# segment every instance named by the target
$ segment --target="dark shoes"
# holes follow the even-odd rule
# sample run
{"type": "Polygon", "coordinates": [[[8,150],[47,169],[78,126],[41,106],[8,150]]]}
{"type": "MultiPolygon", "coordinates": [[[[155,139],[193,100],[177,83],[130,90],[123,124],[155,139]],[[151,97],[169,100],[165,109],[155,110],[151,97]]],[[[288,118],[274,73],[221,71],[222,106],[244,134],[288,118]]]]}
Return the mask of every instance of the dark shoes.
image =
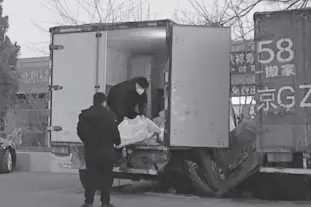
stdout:
{"type": "Polygon", "coordinates": [[[93,204],[84,204],[80,207],[93,207],[93,204]]]}
{"type": "MultiPolygon", "coordinates": [[[[102,206],[100,207],[114,207],[114,205],[112,204],[102,204],[102,206]]],[[[93,207],[93,204],[84,204],[80,207],[93,207]]]]}
{"type": "Polygon", "coordinates": [[[102,204],[102,207],[114,207],[114,205],[112,204],[102,204]]]}

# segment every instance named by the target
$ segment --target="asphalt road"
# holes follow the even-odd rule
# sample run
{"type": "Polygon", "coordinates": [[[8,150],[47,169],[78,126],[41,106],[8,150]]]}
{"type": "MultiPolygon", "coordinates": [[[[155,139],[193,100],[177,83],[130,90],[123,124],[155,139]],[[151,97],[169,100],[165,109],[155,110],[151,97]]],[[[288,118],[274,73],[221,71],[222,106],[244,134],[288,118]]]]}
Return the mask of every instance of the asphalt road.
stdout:
{"type": "MultiPolygon", "coordinates": [[[[55,173],[15,173],[4,175],[0,175],[0,207],[79,207],[83,201],[83,190],[80,185],[77,175],[73,174],[55,173]]],[[[112,196],[112,202],[118,207],[185,207],[191,206],[202,207],[249,207],[253,206],[260,207],[286,207],[311,206],[308,202],[289,202],[250,200],[215,199],[209,198],[200,198],[193,196],[184,196],[165,193],[150,193],[142,192],[142,188],[137,185],[131,190],[128,189],[123,192],[114,192],[112,196]]],[[[99,199],[97,196],[96,205],[94,206],[100,206],[99,199]]]]}

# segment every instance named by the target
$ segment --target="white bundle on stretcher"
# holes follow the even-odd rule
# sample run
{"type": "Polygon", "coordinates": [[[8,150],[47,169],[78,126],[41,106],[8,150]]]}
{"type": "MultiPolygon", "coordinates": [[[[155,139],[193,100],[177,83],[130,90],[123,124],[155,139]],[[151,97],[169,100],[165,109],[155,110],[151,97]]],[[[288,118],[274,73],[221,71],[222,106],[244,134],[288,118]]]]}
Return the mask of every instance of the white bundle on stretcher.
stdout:
{"type": "Polygon", "coordinates": [[[149,119],[145,117],[138,116],[134,119],[130,119],[124,120],[118,125],[118,128],[120,133],[121,141],[121,145],[117,146],[119,147],[117,148],[138,142],[140,142],[148,138],[154,134],[154,133],[158,133],[159,135],[162,131],[161,128],[157,126],[154,122],[149,119]]]}

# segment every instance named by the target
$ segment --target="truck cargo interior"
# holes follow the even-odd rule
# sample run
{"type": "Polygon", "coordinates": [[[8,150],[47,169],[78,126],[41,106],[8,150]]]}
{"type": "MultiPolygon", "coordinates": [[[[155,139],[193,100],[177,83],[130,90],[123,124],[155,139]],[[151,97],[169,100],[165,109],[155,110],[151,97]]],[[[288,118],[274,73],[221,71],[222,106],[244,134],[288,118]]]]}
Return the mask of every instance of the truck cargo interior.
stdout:
{"type": "Polygon", "coordinates": [[[107,56],[106,73],[107,93],[111,86],[125,80],[128,80],[134,77],[142,76],[147,78],[150,85],[147,92],[148,96],[148,102],[146,112],[146,116],[151,119],[153,119],[158,116],[160,111],[164,110],[164,72],[167,68],[168,56],[166,38],[166,28],[155,27],[153,28],[144,28],[128,29],[109,31],[107,33],[107,56]]]}

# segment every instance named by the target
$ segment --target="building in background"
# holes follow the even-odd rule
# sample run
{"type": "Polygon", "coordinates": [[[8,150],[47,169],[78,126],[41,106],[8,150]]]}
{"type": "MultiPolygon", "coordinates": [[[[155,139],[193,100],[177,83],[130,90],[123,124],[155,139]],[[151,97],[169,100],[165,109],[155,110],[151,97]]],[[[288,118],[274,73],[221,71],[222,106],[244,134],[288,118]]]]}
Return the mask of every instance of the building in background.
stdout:
{"type": "Polygon", "coordinates": [[[49,90],[50,66],[49,57],[37,57],[35,58],[27,58],[19,59],[17,66],[17,70],[20,75],[18,90],[14,99],[14,105],[6,114],[6,126],[5,128],[7,136],[15,142],[19,148],[29,150],[34,148],[39,149],[43,149],[48,148],[49,142],[46,128],[48,124],[49,108],[48,110],[49,94],[49,90]]]}

